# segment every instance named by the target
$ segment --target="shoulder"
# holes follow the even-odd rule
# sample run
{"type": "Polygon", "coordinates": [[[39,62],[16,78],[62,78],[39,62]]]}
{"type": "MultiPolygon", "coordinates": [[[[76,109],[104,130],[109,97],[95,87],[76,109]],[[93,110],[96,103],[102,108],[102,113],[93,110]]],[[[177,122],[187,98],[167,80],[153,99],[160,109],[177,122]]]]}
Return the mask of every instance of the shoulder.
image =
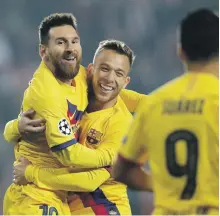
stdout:
{"type": "Polygon", "coordinates": [[[80,65],[79,71],[76,77],[75,78],[76,81],[80,80],[81,81],[86,82],[87,78],[87,68],[83,67],[85,66],[80,65]]]}
{"type": "Polygon", "coordinates": [[[27,104],[28,104],[34,108],[38,107],[42,107],[46,108],[55,109],[55,107],[64,106],[60,104],[63,102],[62,92],[59,83],[51,72],[41,67],[39,67],[35,72],[31,81],[29,84],[28,88],[26,89],[23,102],[27,104]]]}
{"type": "Polygon", "coordinates": [[[33,78],[29,84],[28,91],[31,92],[32,95],[38,98],[39,97],[43,98],[54,97],[56,98],[60,96],[58,95],[61,95],[60,85],[58,81],[54,76],[51,71],[50,71],[44,67],[40,66],[35,72],[33,76],[33,78]]]}
{"type": "Polygon", "coordinates": [[[131,113],[128,110],[126,106],[120,97],[119,96],[117,104],[115,105],[113,114],[110,119],[109,122],[109,127],[113,128],[117,128],[117,130],[124,130],[126,128],[127,130],[128,125],[129,125],[133,118],[131,113]]]}
{"type": "Polygon", "coordinates": [[[167,82],[161,86],[150,93],[150,95],[164,96],[171,92],[172,93],[174,89],[177,90],[178,90],[178,87],[183,83],[185,79],[184,80],[184,76],[180,76],[167,82]]]}

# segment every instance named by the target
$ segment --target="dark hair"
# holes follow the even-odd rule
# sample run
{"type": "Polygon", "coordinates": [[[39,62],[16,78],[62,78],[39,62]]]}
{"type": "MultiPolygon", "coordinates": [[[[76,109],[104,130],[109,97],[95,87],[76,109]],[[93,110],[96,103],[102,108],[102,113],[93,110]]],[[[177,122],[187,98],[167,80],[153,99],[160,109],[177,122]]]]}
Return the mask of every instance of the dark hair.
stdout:
{"type": "Polygon", "coordinates": [[[200,9],[191,13],[190,13],[182,20],[180,28],[180,36],[181,44],[182,48],[185,53],[188,60],[191,61],[206,61],[213,57],[217,57],[219,54],[219,20],[218,16],[214,14],[211,10],[205,9],[200,9]]]}
{"type": "Polygon", "coordinates": [[[70,13],[54,13],[44,18],[41,23],[39,27],[39,38],[40,44],[47,44],[49,39],[49,31],[51,28],[60,26],[64,25],[68,25],[72,26],[76,31],[77,29],[77,21],[75,17],[70,13]]]}
{"type": "Polygon", "coordinates": [[[118,40],[110,39],[108,39],[100,42],[98,47],[95,53],[93,61],[94,62],[95,57],[103,50],[113,50],[120,54],[126,55],[129,59],[130,66],[132,66],[134,62],[135,58],[135,56],[133,50],[123,42],[118,40]]]}

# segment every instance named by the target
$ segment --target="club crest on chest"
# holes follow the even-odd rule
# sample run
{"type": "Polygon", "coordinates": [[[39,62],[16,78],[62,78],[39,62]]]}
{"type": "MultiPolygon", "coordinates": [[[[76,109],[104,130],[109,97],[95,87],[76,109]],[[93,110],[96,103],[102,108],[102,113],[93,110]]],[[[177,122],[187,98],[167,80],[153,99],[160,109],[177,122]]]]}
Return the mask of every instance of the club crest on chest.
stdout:
{"type": "Polygon", "coordinates": [[[99,144],[103,135],[103,133],[101,133],[101,132],[91,128],[87,134],[86,139],[86,143],[91,145],[95,145],[99,144]]]}

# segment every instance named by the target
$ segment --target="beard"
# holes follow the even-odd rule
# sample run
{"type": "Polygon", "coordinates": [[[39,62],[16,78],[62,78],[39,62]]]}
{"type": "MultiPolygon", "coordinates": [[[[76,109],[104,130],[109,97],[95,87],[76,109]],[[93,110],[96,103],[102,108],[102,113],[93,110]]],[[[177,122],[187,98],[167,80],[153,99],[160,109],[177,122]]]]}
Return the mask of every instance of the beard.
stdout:
{"type": "Polygon", "coordinates": [[[75,64],[74,65],[70,64],[65,64],[55,58],[54,58],[52,54],[50,54],[49,57],[49,61],[50,61],[52,65],[54,70],[53,70],[55,77],[61,80],[69,80],[74,78],[78,73],[80,68],[81,58],[79,60],[77,57],[77,60],[75,64]]]}

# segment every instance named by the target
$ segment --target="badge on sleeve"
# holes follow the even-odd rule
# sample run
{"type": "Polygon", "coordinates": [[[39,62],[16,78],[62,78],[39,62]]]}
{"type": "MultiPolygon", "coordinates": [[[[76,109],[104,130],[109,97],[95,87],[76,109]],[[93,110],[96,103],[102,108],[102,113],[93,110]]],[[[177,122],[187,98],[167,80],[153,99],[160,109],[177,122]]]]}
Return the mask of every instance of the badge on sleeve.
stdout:
{"type": "Polygon", "coordinates": [[[61,119],[58,124],[58,128],[59,130],[62,134],[67,136],[71,134],[72,131],[69,123],[66,119],[61,119]]]}

